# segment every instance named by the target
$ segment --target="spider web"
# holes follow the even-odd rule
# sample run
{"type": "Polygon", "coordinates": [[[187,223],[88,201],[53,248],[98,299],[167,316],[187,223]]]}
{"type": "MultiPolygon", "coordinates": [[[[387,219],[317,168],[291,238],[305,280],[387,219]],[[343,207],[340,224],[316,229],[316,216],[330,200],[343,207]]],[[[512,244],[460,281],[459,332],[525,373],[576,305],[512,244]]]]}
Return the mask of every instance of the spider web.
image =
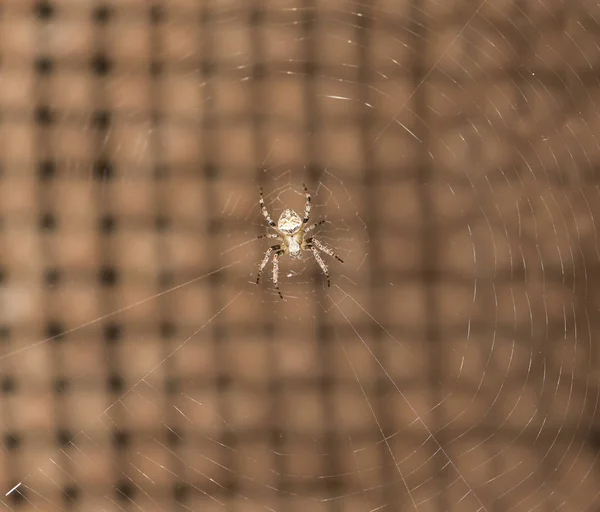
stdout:
{"type": "MultiPolygon", "coordinates": [[[[36,232],[19,215],[29,197],[26,182],[4,202],[7,261],[24,261],[1,291],[3,321],[15,335],[0,355],[3,377],[4,466],[0,479],[7,493],[0,503],[7,510],[254,510],[293,511],[462,510],[594,510],[600,504],[597,421],[598,243],[596,222],[598,139],[597,81],[599,13],[589,2],[485,1],[477,2],[265,2],[250,13],[236,3],[212,3],[200,11],[185,2],[158,3],[150,26],[139,22],[147,7],[125,1],[96,28],[95,43],[110,51],[110,30],[129,39],[118,59],[144,65],[146,52],[169,62],[160,81],[116,68],[99,86],[96,100],[112,109],[108,123],[81,93],[75,75],[60,83],[72,94],[48,94],[47,100],[57,111],[55,142],[42,136],[37,155],[53,154],[63,170],[50,187],[35,193],[41,211],[52,209],[64,230],[42,244],[43,263],[33,258],[36,232]],[[253,281],[269,240],[255,238],[268,231],[257,204],[260,185],[274,220],[284,208],[304,209],[303,181],[314,199],[310,222],[327,219],[316,234],[345,260],[343,265],[326,256],[333,285],[329,288],[314,258],[280,260],[280,283],[285,302],[273,290],[268,266],[259,287],[253,281]],[[58,290],[35,290],[26,277],[57,261],[69,269],[58,290]],[[106,287],[90,294],[99,265],[106,287]],[[22,432],[22,446],[10,447],[9,432],[22,432]],[[105,234],[95,234],[99,219],[105,234]]],[[[51,50],[78,62],[74,45],[57,36],[89,19],[89,9],[73,8],[45,27],[51,50]]],[[[16,151],[6,144],[5,177],[18,174],[16,151]]]]}

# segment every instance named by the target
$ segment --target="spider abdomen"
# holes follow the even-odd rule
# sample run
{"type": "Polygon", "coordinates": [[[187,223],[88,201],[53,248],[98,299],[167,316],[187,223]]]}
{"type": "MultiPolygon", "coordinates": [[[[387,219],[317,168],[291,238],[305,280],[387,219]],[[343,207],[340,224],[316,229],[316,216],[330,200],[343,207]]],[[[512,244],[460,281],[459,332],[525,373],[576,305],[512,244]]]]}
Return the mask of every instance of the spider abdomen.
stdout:
{"type": "Polygon", "coordinates": [[[278,221],[277,226],[280,231],[288,235],[292,235],[298,232],[301,228],[303,224],[302,220],[298,214],[294,210],[290,209],[285,209],[282,213],[278,221]]]}

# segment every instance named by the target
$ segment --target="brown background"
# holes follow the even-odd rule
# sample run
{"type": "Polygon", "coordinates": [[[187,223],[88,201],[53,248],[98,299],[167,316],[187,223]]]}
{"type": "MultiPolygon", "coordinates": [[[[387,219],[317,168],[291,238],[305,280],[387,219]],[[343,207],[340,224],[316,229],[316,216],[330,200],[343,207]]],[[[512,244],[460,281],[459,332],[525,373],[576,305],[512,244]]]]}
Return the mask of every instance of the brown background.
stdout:
{"type": "Polygon", "coordinates": [[[598,348],[599,268],[598,216],[600,9],[594,2],[546,0],[428,1],[149,1],[3,0],[0,13],[0,511],[228,510],[323,511],[572,511],[596,510],[600,504],[598,348]],[[304,180],[314,196],[313,219],[328,218],[320,237],[344,257],[344,265],[331,261],[332,287],[328,290],[315,262],[282,260],[280,283],[287,300],[279,301],[266,274],[259,288],[252,283],[267,242],[252,240],[265,230],[257,203],[261,185],[274,218],[287,206],[302,210],[304,180]]]}

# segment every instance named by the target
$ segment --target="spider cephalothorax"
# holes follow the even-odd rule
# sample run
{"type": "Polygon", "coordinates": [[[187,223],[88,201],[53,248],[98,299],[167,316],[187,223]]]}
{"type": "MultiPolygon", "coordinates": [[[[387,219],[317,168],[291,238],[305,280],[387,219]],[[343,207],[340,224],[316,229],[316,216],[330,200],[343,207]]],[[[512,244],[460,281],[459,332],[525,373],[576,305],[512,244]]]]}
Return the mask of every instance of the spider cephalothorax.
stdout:
{"type": "Polygon", "coordinates": [[[286,254],[293,258],[302,258],[302,251],[310,250],[327,278],[330,287],[330,278],[327,266],[318,251],[322,251],[343,263],[342,259],[335,254],[333,250],[315,238],[306,236],[317,227],[326,221],[322,220],[306,228],[309,219],[311,206],[311,197],[305,185],[303,185],[306,197],[305,211],[303,220],[293,209],[285,209],[280,216],[277,224],[272,220],[265,206],[262,191],[260,190],[260,204],[263,216],[269,224],[277,233],[268,233],[259,237],[276,238],[282,243],[271,246],[266,252],[260,265],[256,282],[259,283],[261,274],[269,259],[273,254],[273,281],[280,297],[283,298],[278,285],[279,256],[286,254]]]}

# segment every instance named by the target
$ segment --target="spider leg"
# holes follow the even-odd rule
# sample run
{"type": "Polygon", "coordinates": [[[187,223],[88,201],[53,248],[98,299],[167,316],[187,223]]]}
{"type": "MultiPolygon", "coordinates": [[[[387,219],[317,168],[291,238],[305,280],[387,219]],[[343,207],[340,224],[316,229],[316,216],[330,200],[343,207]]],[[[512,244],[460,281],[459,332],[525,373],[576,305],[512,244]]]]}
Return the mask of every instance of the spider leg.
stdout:
{"type": "Polygon", "coordinates": [[[343,260],[330,248],[321,242],[317,239],[313,237],[313,238],[308,239],[307,242],[310,246],[314,245],[314,247],[315,247],[321,251],[335,258],[343,264],[343,260]]]}
{"type": "Polygon", "coordinates": [[[309,246],[317,262],[321,268],[327,279],[327,284],[329,288],[331,284],[328,268],[315,246],[309,246]]]}
{"type": "Polygon", "coordinates": [[[321,220],[313,224],[307,228],[304,232],[305,235],[309,233],[315,229],[316,228],[325,223],[327,221],[324,219],[321,220]]]}
{"type": "Polygon", "coordinates": [[[269,238],[273,238],[278,239],[280,238],[278,234],[274,233],[265,233],[267,234],[260,235],[256,237],[256,239],[269,238]]]}
{"type": "Polygon", "coordinates": [[[311,209],[311,197],[309,192],[305,184],[303,182],[303,187],[305,192],[306,200],[304,215],[303,223],[305,224],[308,223],[311,209]]]}
{"type": "Polygon", "coordinates": [[[279,266],[279,255],[283,252],[279,251],[278,251],[274,254],[273,259],[273,282],[276,289],[281,299],[285,299],[284,298],[279,288],[278,282],[279,266]]]}
{"type": "Polygon", "coordinates": [[[260,264],[256,280],[256,284],[258,284],[260,280],[263,271],[268,262],[270,257],[273,252],[280,249],[280,245],[275,245],[271,247],[265,252],[265,253],[264,257],[260,264]]]}
{"type": "Polygon", "coordinates": [[[270,214],[269,214],[264,202],[262,186],[260,189],[260,198],[259,203],[264,217],[267,221],[271,227],[276,227],[276,223],[271,219],[270,214]]]}

